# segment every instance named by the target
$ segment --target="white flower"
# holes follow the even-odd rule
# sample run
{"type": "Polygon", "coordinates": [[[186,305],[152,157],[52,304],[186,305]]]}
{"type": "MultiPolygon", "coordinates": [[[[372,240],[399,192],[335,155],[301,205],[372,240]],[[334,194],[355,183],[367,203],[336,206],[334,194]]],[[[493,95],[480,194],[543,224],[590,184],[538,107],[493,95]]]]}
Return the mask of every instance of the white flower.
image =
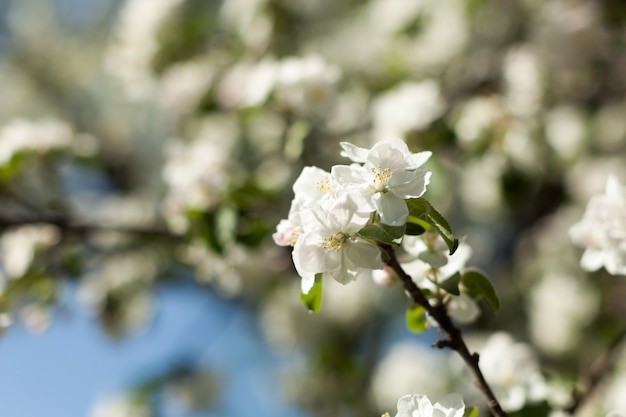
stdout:
{"type": "Polygon", "coordinates": [[[296,243],[297,239],[298,233],[295,226],[287,219],[282,219],[277,226],[277,231],[272,236],[273,239],[276,245],[281,246],[292,246],[296,243]]]}
{"type": "Polygon", "coordinates": [[[44,154],[48,152],[60,149],[69,148],[75,141],[74,134],[70,126],[63,121],[51,118],[44,119],[36,121],[32,121],[20,118],[17,118],[10,121],[0,128],[0,166],[10,163],[13,157],[18,154],[30,152],[40,154],[44,154]]]}
{"type": "Polygon", "coordinates": [[[465,293],[462,293],[458,296],[450,296],[450,298],[446,305],[449,315],[458,322],[464,324],[468,324],[474,322],[480,314],[480,309],[477,304],[478,303],[465,293]]]}
{"type": "MultiPolygon", "coordinates": [[[[275,243],[280,246],[294,246],[298,239],[298,236],[305,231],[301,215],[303,211],[309,211],[320,208],[324,205],[329,205],[333,203],[335,199],[335,190],[336,184],[329,173],[319,168],[307,166],[303,168],[302,172],[293,185],[294,197],[289,212],[288,219],[281,220],[277,226],[277,231],[273,236],[275,243]]],[[[316,221],[307,223],[310,225],[315,225],[316,221]]]]}
{"type": "Polygon", "coordinates": [[[374,129],[377,136],[403,136],[410,131],[423,129],[443,114],[445,106],[438,84],[432,80],[427,80],[419,83],[407,82],[400,85],[376,98],[373,104],[374,129]]]}
{"type": "Polygon", "coordinates": [[[20,278],[28,272],[39,253],[55,246],[61,238],[60,232],[56,226],[42,223],[11,227],[5,231],[0,238],[0,259],[3,271],[7,278],[15,279],[20,278]]]}
{"type": "Polygon", "coordinates": [[[594,271],[603,266],[612,275],[626,275],[626,188],[612,175],[607,180],[605,194],[595,196],[591,198],[581,221],[574,225],[569,232],[571,238],[574,243],[585,248],[581,261],[582,268],[588,271],[594,271]]]}
{"type": "MultiPolygon", "coordinates": [[[[437,284],[441,283],[463,269],[472,254],[471,248],[466,242],[461,242],[454,254],[450,255],[449,250],[443,239],[437,232],[427,232],[419,236],[405,236],[402,245],[407,254],[412,257],[411,261],[402,263],[403,268],[421,288],[437,291],[437,284]]],[[[480,310],[476,302],[466,294],[462,293],[458,296],[446,294],[444,301],[451,317],[461,323],[472,323],[480,314],[480,310]]]]}
{"type": "Polygon", "coordinates": [[[331,171],[333,177],[341,187],[340,193],[350,192],[363,207],[379,213],[382,223],[395,226],[403,225],[408,215],[408,209],[404,199],[421,197],[426,190],[426,186],[430,180],[431,171],[417,169],[430,158],[431,152],[411,153],[405,142],[400,139],[390,139],[376,144],[370,150],[345,142],[340,143],[344,150],[343,155],[358,163],[364,163],[364,165],[355,164],[348,166],[334,166],[331,171]]]}
{"type": "Polygon", "coordinates": [[[290,57],[280,62],[276,78],[275,91],[277,100],[295,111],[305,113],[316,113],[328,109],[328,104],[335,94],[335,86],[339,80],[341,75],[340,69],[328,63],[318,55],[313,54],[302,57],[290,57]]]}
{"type": "Polygon", "coordinates": [[[515,411],[521,409],[525,404],[542,400],[547,395],[547,386],[539,371],[536,359],[529,346],[523,343],[516,343],[508,334],[500,332],[492,335],[487,341],[480,354],[480,364],[483,375],[492,388],[502,407],[506,411],[515,411]]]}
{"type": "Polygon", "coordinates": [[[600,302],[598,290],[588,280],[580,279],[568,272],[555,270],[545,273],[529,292],[528,305],[530,331],[534,344],[544,351],[553,355],[562,354],[579,346],[579,342],[584,335],[584,330],[596,316],[600,302]]]}
{"type": "Polygon", "coordinates": [[[337,186],[330,173],[319,168],[308,166],[304,167],[300,175],[293,185],[293,190],[295,195],[294,199],[305,202],[308,204],[315,204],[320,205],[330,200],[334,200],[337,186]]]}
{"type": "Polygon", "coordinates": [[[118,21],[114,30],[113,41],[107,48],[104,57],[104,64],[107,71],[121,81],[126,94],[130,100],[140,100],[149,97],[153,89],[155,81],[151,65],[154,58],[159,49],[158,30],[167,18],[184,0],[164,0],[156,2],[149,0],[127,0],[121,8],[118,21]]]}
{"type": "Polygon", "coordinates": [[[355,279],[358,274],[363,268],[380,269],[383,265],[379,249],[369,242],[356,236],[357,232],[366,224],[370,214],[359,211],[359,207],[349,196],[345,197],[336,201],[325,210],[321,206],[301,212],[303,234],[299,236],[292,253],[295,266],[299,274],[305,280],[309,280],[312,275],[328,272],[334,279],[344,284],[355,279]]]}
{"type": "Polygon", "coordinates": [[[412,395],[406,395],[400,398],[397,405],[398,411],[395,417],[461,417],[464,415],[465,405],[460,394],[454,393],[445,397],[438,402],[432,404],[429,398],[423,395],[414,394],[412,395]]]}

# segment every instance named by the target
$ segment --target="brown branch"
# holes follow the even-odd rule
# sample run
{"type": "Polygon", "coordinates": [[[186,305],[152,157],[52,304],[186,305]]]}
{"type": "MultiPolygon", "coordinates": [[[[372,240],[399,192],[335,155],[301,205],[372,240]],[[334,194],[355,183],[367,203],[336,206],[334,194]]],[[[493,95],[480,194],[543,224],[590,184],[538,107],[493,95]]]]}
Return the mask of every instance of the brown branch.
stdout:
{"type": "Polygon", "coordinates": [[[569,406],[564,410],[571,415],[575,415],[588,398],[590,398],[592,394],[598,386],[601,381],[609,372],[613,366],[617,356],[626,341],[626,330],[622,330],[612,342],[601,356],[597,358],[586,374],[581,377],[572,395],[572,399],[569,406]]]}
{"type": "Polygon", "coordinates": [[[478,388],[486,399],[489,407],[494,416],[499,417],[507,417],[507,413],[502,408],[495,396],[491,388],[485,379],[479,367],[479,354],[470,352],[462,336],[462,332],[452,321],[446,310],[445,306],[441,304],[431,305],[428,300],[417,285],[408,274],[404,271],[397,258],[392,246],[385,244],[381,244],[382,248],[388,256],[385,260],[386,264],[393,269],[402,282],[405,289],[414,301],[425,309],[432,318],[436,320],[440,327],[446,334],[448,338],[435,343],[435,346],[441,348],[449,348],[458,353],[464,361],[475,378],[475,383],[478,388]]]}
{"type": "Polygon", "coordinates": [[[184,236],[175,234],[164,228],[156,227],[136,227],[128,225],[118,225],[107,223],[94,223],[78,221],[72,221],[63,217],[48,217],[44,216],[40,218],[8,220],[0,218],[0,233],[7,228],[27,225],[44,223],[55,226],[60,230],[64,237],[71,236],[75,236],[81,238],[92,233],[106,231],[123,233],[140,237],[165,239],[175,242],[182,242],[185,238],[184,236]]]}

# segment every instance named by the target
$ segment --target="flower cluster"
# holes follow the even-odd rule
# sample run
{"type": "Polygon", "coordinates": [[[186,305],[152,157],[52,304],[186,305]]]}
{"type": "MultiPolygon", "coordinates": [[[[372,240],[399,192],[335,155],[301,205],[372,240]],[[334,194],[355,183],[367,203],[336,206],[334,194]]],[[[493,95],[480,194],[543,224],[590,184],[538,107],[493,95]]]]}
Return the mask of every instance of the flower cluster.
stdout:
{"type": "Polygon", "coordinates": [[[363,269],[381,269],[383,265],[379,249],[371,242],[359,236],[359,231],[369,222],[375,212],[383,225],[400,226],[405,224],[409,212],[405,199],[421,197],[425,192],[431,173],[419,168],[430,158],[430,152],[411,153],[402,139],[392,139],[378,143],[369,150],[342,141],[343,155],[355,162],[350,165],[336,165],[328,172],[316,167],[305,167],[293,187],[295,196],[287,219],[280,222],[274,237],[276,243],[284,246],[293,245],[293,262],[302,280],[302,292],[307,294],[314,282],[315,274],[328,273],[335,279],[344,284],[355,279],[363,269]]]}
{"type": "Polygon", "coordinates": [[[588,271],[595,271],[603,266],[611,275],[626,275],[626,188],[615,177],[609,176],[606,185],[605,194],[594,196],[589,202],[582,220],[570,228],[570,236],[577,245],[584,247],[585,251],[581,260],[581,266],[588,271]]]}

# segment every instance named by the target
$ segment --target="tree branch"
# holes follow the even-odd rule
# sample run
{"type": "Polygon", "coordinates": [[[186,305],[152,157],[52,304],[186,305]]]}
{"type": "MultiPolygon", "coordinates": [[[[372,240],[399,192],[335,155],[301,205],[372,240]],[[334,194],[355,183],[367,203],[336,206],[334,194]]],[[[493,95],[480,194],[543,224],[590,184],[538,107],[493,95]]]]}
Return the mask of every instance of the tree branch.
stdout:
{"type": "Polygon", "coordinates": [[[507,413],[502,408],[495,396],[491,388],[485,379],[479,367],[479,354],[470,352],[462,336],[462,332],[452,321],[445,308],[442,304],[431,305],[418,286],[406,272],[402,268],[391,245],[381,244],[382,249],[386,252],[387,256],[385,262],[397,275],[401,280],[405,289],[414,301],[425,309],[432,318],[436,320],[440,327],[446,334],[448,339],[437,341],[434,346],[441,348],[449,348],[457,352],[467,365],[474,377],[476,385],[486,399],[489,407],[494,416],[499,417],[507,417],[507,413]]]}
{"type": "Polygon", "coordinates": [[[609,346],[602,356],[598,357],[586,374],[581,377],[572,395],[572,399],[569,406],[564,410],[574,416],[578,410],[591,395],[595,390],[601,381],[608,373],[611,369],[619,352],[626,341],[626,329],[619,333],[609,346]]]}

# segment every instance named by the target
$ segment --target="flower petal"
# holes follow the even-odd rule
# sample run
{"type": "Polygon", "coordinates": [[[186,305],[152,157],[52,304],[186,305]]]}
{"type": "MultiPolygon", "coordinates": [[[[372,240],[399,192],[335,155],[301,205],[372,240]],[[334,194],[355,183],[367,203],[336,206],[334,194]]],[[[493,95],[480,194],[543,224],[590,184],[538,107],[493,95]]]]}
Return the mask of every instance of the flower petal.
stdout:
{"type": "Polygon", "coordinates": [[[416,171],[396,172],[392,178],[391,188],[396,195],[403,198],[415,198],[420,197],[425,193],[427,185],[430,183],[431,171],[418,170],[416,171]]]}
{"type": "Polygon", "coordinates": [[[452,393],[442,399],[435,404],[433,408],[434,408],[435,412],[433,413],[433,417],[463,417],[465,409],[465,405],[462,398],[460,394],[456,393],[452,393]]]}
{"type": "Polygon", "coordinates": [[[362,163],[366,161],[369,150],[365,148],[362,148],[348,142],[340,142],[340,146],[344,149],[343,150],[340,155],[342,156],[350,158],[353,162],[362,163]]]}
{"type": "Polygon", "coordinates": [[[398,413],[396,417],[431,417],[433,412],[433,405],[427,396],[417,394],[409,395],[404,396],[399,399],[397,405],[398,413]]]}
{"type": "Polygon", "coordinates": [[[385,266],[382,261],[380,250],[372,244],[362,239],[354,239],[354,241],[346,242],[344,249],[346,256],[353,265],[360,268],[377,269],[381,269],[385,266]]]}
{"type": "Polygon", "coordinates": [[[373,201],[378,212],[381,218],[381,223],[392,226],[400,226],[405,224],[409,213],[406,203],[402,198],[396,196],[391,193],[380,193],[374,196],[373,201]]]}

